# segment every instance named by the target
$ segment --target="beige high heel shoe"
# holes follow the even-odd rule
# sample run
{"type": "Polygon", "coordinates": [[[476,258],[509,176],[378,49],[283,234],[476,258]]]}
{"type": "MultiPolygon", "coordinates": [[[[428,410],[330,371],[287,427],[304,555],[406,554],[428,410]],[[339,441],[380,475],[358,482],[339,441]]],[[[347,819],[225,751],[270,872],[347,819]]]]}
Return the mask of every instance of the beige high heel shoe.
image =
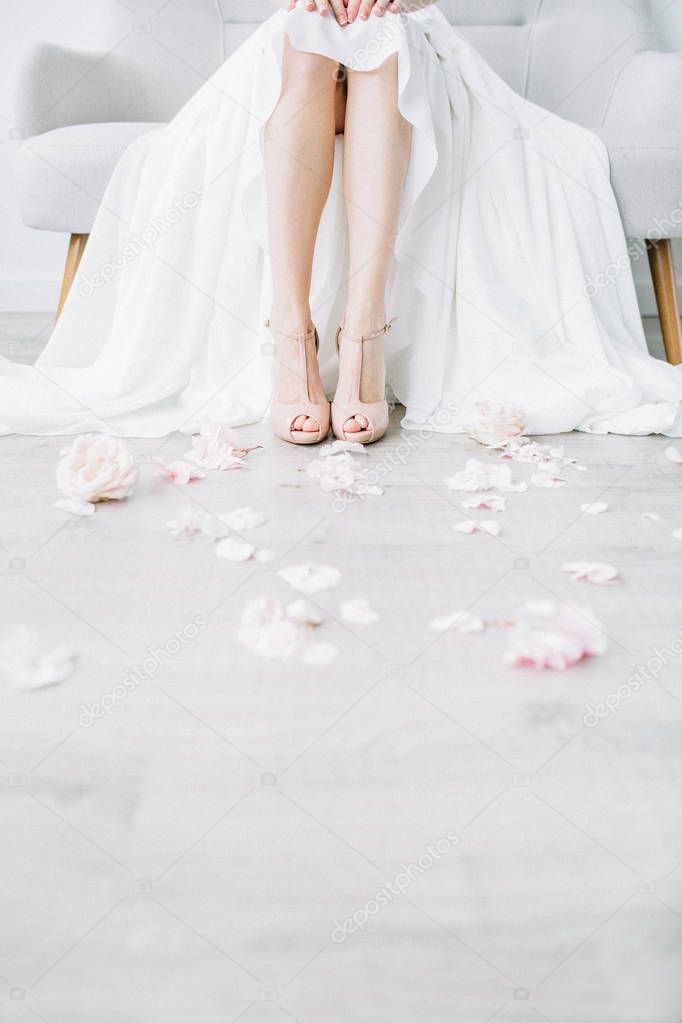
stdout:
{"type": "MultiPolygon", "coordinates": [[[[302,383],[305,393],[294,402],[288,403],[280,401],[273,396],[271,403],[271,416],[274,433],[283,440],[295,444],[308,445],[318,443],[326,438],[329,432],[330,422],[330,406],[328,400],[323,403],[311,401],[309,394],[306,349],[308,341],[314,336],[316,353],[319,349],[319,337],[317,329],[313,328],[304,333],[296,334],[287,334],[273,329],[273,334],[297,342],[299,349],[298,355],[299,363],[296,372],[302,383]],[[301,416],[305,416],[317,422],[319,429],[311,432],[291,429],[293,422],[301,416]]],[[[271,320],[266,320],[265,327],[272,329],[271,320]]]]}
{"type": "Polygon", "coordinates": [[[335,437],[353,443],[368,444],[376,442],[383,437],[386,432],[389,420],[388,405],[385,399],[376,402],[368,403],[360,401],[360,393],[363,353],[363,343],[386,334],[391,330],[394,320],[390,320],[380,329],[363,336],[352,338],[345,335],[343,326],[338,329],[336,336],[336,348],[339,353],[341,335],[344,334],[344,341],[357,345],[357,356],[354,361],[352,373],[352,399],[347,402],[340,402],[335,397],[331,407],[332,427],[335,437]],[[355,432],[346,432],[344,423],[361,415],[367,420],[368,428],[355,432]]]}

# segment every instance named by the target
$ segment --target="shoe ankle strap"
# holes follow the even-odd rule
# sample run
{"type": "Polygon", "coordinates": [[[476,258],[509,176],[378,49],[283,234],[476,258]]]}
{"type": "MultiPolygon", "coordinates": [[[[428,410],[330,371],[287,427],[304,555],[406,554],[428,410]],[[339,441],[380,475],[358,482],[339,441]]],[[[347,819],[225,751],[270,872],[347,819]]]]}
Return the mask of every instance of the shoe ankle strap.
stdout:
{"type": "Polygon", "coordinates": [[[316,336],[316,329],[314,325],[304,333],[290,334],[277,330],[273,328],[271,320],[267,319],[264,323],[264,326],[272,331],[272,333],[290,340],[304,343],[311,337],[316,336]]]}
{"type": "Polygon", "coordinates": [[[342,332],[345,340],[361,344],[374,339],[378,337],[389,333],[398,317],[394,317],[383,325],[382,327],[368,334],[357,337],[350,337],[346,335],[344,326],[339,326],[337,333],[337,347],[342,332]]]}

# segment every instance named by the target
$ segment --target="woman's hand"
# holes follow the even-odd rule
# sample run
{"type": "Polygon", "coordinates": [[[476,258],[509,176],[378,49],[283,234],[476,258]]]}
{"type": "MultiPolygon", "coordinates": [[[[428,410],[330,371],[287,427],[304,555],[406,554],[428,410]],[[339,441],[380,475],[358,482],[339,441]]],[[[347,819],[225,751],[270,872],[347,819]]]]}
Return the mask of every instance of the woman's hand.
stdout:
{"type": "MultiPolygon", "coordinates": [[[[312,12],[316,11],[323,16],[327,16],[331,12],[336,19],[339,25],[345,26],[348,22],[347,9],[346,11],[347,0],[305,0],[305,6],[307,10],[312,12]]],[[[294,9],[296,5],[296,0],[289,0],[288,7],[290,11],[294,9]]]]}
{"type": "Polygon", "coordinates": [[[358,19],[363,20],[367,20],[373,12],[375,16],[381,17],[385,14],[387,10],[393,13],[397,13],[399,6],[398,0],[348,0],[347,9],[348,21],[351,23],[358,19]]]}

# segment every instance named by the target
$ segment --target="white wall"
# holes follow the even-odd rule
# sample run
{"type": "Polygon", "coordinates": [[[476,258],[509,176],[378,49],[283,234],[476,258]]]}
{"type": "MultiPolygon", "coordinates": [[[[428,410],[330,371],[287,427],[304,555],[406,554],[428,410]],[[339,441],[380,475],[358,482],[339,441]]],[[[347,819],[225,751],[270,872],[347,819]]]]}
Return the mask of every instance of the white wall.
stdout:
{"type": "MultiPolygon", "coordinates": [[[[12,110],[11,85],[17,60],[22,51],[36,41],[51,41],[82,48],[108,47],[116,42],[114,26],[105,26],[99,17],[97,0],[0,0],[0,142],[0,310],[52,310],[56,305],[66,245],[65,236],[27,229],[22,225],[17,209],[13,184],[14,154],[19,143],[12,138],[12,110]]],[[[682,0],[654,0],[660,37],[664,46],[682,52],[682,0]]],[[[642,307],[646,313],[653,312],[654,307],[646,265],[640,263],[637,269],[642,307]]],[[[122,13],[133,10],[136,0],[120,0],[122,13]]],[[[678,254],[678,268],[682,273],[682,245],[678,254]]]]}

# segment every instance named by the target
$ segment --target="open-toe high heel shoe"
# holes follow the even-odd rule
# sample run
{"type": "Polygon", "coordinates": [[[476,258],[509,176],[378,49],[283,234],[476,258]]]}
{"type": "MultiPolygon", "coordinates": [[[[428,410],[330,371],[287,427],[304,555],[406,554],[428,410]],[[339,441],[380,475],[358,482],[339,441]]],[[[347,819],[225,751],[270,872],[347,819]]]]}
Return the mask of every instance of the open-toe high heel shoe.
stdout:
{"type": "Polygon", "coordinates": [[[315,402],[310,399],[307,364],[307,345],[314,337],[316,353],[319,349],[319,338],[317,330],[314,326],[308,331],[295,334],[287,334],[273,329],[271,321],[267,320],[265,324],[278,337],[297,342],[298,348],[297,358],[298,364],[293,371],[301,382],[302,395],[292,402],[283,402],[273,396],[271,403],[271,416],[274,433],[283,440],[295,444],[308,445],[318,443],[328,436],[330,424],[330,406],[328,401],[315,402]],[[315,421],[319,428],[315,431],[293,430],[293,422],[303,416],[315,421]]]}
{"type": "Polygon", "coordinates": [[[336,339],[336,348],[339,353],[342,334],[344,342],[355,346],[356,350],[353,355],[351,385],[347,393],[351,394],[350,400],[340,401],[335,397],[331,407],[332,427],[335,437],[352,443],[369,444],[375,442],[382,438],[386,432],[389,420],[388,405],[385,399],[370,403],[361,401],[360,396],[363,356],[363,344],[389,332],[394,321],[387,322],[381,329],[359,337],[350,337],[346,335],[344,326],[338,328],[336,339]],[[348,420],[358,420],[359,416],[365,419],[367,426],[359,431],[347,431],[345,427],[348,420]]]}

